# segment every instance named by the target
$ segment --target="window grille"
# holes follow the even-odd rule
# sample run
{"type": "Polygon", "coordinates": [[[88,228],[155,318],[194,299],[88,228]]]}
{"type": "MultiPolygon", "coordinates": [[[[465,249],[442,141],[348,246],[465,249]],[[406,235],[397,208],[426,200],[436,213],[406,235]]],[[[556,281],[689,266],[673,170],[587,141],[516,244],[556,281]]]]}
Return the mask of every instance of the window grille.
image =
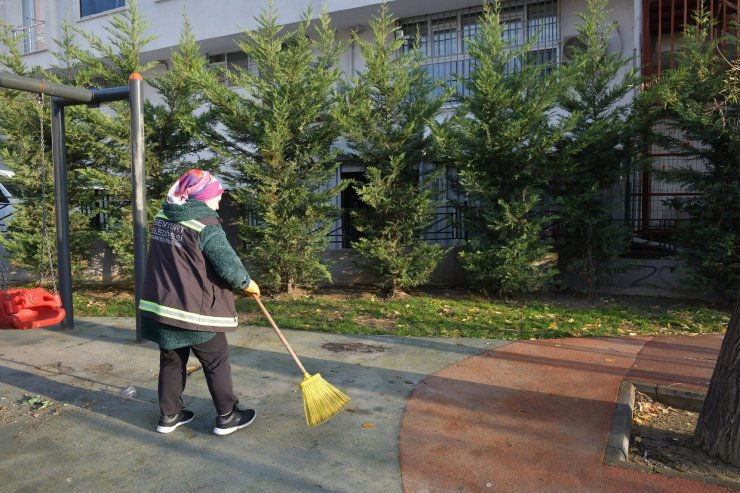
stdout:
{"type": "MultiPolygon", "coordinates": [[[[401,33],[406,40],[402,51],[419,50],[424,58],[423,64],[433,81],[442,81],[446,87],[454,89],[455,96],[462,96],[468,94],[464,82],[469,80],[474,67],[469,54],[470,41],[476,37],[480,28],[479,24],[483,11],[482,6],[407,18],[399,21],[401,33]]],[[[536,2],[519,1],[502,2],[501,13],[501,21],[505,24],[504,40],[513,46],[521,46],[529,39],[536,36],[533,52],[536,62],[546,67],[558,62],[559,29],[558,8],[557,0],[548,0],[536,2]]],[[[434,95],[440,95],[442,91],[440,87],[434,95]]]]}
{"type": "Polygon", "coordinates": [[[219,69],[219,79],[225,86],[237,86],[237,81],[229,79],[229,74],[236,73],[240,70],[256,75],[258,71],[256,66],[246,53],[240,51],[212,55],[208,55],[208,64],[209,68],[215,68],[219,69]]]}
{"type": "Polygon", "coordinates": [[[108,194],[105,189],[97,188],[94,191],[95,201],[86,205],[80,206],[79,211],[90,218],[90,224],[93,229],[100,230],[107,230],[109,227],[109,212],[113,209],[120,209],[131,202],[125,201],[121,201],[108,194]]]}
{"type": "MultiPolygon", "coordinates": [[[[676,53],[683,45],[686,26],[695,24],[694,13],[701,6],[713,21],[709,34],[711,40],[724,33],[735,33],[735,25],[740,19],[737,3],[727,0],[645,0],[642,4],[642,15],[643,21],[641,47],[641,71],[644,78],[643,89],[648,89],[657,82],[665,71],[680,65],[676,53]]],[[[679,225],[690,218],[684,213],[677,211],[668,205],[672,199],[688,199],[699,194],[690,191],[680,184],[664,182],[648,169],[641,169],[630,174],[628,219],[638,233],[644,238],[664,243],[672,239],[679,225]]],[[[653,145],[646,149],[655,166],[659,169],[680,168],[704,169],[705,163],[695,158],[689,158],[681,153],[653,145]]],[[[676,138],[681,138],[681,133],[666,122],[657,122],[655,131],[676,138]]]]}

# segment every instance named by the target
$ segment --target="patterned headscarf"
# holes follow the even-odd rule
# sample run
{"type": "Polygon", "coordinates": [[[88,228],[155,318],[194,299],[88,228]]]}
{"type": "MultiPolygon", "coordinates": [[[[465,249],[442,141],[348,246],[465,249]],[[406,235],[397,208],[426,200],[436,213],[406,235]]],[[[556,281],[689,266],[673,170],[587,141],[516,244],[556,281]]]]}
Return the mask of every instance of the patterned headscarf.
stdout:
{"type": "Polygon", "coordinates": [[[221,183],[207,171],[196,169],[190,169],[183,174],[172,186],[169,190],[166,198],[168,203],[180,205],[184,204],[187,200],[192,199],[205,202],[222,194],[224,190],[221,183]]]}

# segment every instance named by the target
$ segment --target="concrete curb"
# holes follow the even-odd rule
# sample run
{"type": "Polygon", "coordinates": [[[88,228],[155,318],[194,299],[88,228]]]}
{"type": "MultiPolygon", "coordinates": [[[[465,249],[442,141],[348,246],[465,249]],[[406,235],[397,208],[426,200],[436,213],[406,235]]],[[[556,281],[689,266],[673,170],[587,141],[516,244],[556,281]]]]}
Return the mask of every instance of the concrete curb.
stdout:
{"type": "Polygon", "coordinates": [[[614,465],[615,462],[627,462],[629,450],[629,441],[631,433],[632,421],[634,406],[634,387],[631,382],[623,381],[620,385],[613,418],[604,458],[604,463],[614,465]]]}

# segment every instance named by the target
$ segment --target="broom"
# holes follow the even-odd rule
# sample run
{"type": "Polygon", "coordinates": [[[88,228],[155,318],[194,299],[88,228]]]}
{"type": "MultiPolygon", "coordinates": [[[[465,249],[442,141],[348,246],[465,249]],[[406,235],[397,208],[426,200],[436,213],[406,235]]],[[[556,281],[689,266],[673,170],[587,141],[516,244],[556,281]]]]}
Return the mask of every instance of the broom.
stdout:
{"type": "Polygon", "coordinates": [[[311,427],[316,426],[330,419],[349,403],[351,399],[345,394],[323,379],[319,373],[312,376],[306,370],[258,296],[252,295],[262,312],[270,323],[298,367],[304,375],[304,380],[299,384],[303,397],[303,401],[307,424],[311,427]]]}

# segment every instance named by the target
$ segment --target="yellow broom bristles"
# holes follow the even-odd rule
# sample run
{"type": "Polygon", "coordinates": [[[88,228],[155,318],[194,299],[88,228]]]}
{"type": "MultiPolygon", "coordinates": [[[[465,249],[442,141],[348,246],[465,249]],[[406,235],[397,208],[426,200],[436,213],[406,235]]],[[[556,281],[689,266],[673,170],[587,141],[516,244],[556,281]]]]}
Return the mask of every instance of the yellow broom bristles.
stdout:
{"type": "Polygon", "coordinates": [[[328,420],[334,416],[352,400],[349,397],[326,381],[318,373],[312,376],[306,373],[303,380],[299,385],[302,392],[305,412],[307,423],[310,427],[318,425],[328,420]]]}

